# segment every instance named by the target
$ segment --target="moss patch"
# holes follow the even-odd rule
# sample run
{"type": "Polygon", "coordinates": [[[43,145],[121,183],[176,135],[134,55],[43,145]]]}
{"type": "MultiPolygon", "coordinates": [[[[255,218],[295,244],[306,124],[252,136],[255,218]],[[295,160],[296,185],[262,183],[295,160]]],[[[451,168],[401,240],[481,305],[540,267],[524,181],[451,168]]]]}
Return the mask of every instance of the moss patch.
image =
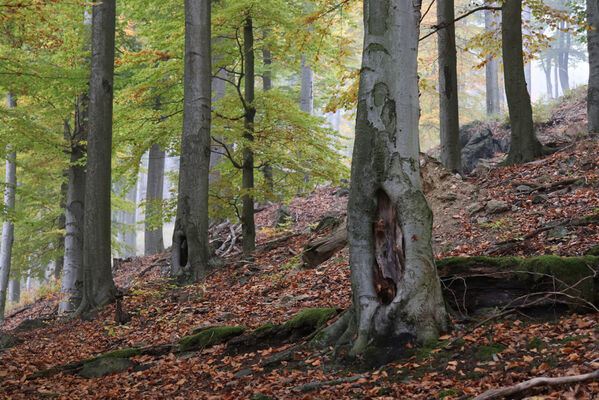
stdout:
{"type": "Polygon", "coordinates": [[[260,338],[267,336],[271,334],[279,328],[279,327],[280,326],[269,323],[267,323],[260,326],[250,333],[253,336],[260,338]]]}
{"type": "Polygon", "coordinates": [[[334,308],[318,308],[313,309],[307,309],[300,312],[293,318],[283,324],[283,328],[289,331],[299,329],[308,331],[309,330],[316,330],[337,314],[338,310],[334,308]]]}
{"type": "Polygon", "coordinates": [[[201,349],[222,343],[233,337],[238,336],[244,333],[245,328],[241,326],[225,326],[223,327],[219,327],[208,329],[197,334],[184,337],[179,342],[179,350],[182,352],[190,351],[196,349],[201,349]]]}
{"type": "Polygon", "coordinates": [[[539,351],[546,347],[545,343],[540,339],[536,337],[530,341],[527,345],[527,348],[530,349],[535,349],[539,351]]]}
{"type": "Polygon", "coordinates": [[[500,353],[507,347],[501,344],[496,343],[494,344],[484,345],[479,347],[476,352],[476,358],[480,361],[492,361],[494,355],[500,353]]]}
{"type": "Polygon", "coordinates": [[[445,397],[452,396],[460,395],[461,393],[459,390],[455,389],[446,389],[440,391],[437,396],[438,399],[444,399],[445,397]]]}

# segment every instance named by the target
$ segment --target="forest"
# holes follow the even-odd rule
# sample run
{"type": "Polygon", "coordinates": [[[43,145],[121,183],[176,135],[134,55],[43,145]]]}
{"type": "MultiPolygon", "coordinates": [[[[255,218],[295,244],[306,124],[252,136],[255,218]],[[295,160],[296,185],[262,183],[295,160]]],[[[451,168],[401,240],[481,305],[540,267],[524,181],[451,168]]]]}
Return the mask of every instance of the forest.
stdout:
{"type": "Polygon", "coordinates": [[[361,0],[242,0],[126,1],[0,0],[0,157],[3,169],[0,250],[0,398],[12,399],[548,399],[599,399],[599,116],[599,0],[361,0]]]}

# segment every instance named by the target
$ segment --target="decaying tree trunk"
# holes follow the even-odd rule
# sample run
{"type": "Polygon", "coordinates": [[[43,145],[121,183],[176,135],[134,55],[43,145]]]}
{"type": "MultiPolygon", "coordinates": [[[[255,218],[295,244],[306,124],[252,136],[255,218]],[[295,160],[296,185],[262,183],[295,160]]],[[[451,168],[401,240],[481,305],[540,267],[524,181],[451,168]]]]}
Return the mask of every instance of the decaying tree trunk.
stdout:
{"type": "Polygon", "coordinates": [[[330,235],[308,242],[302,255],[302,259],[305,267],[313,268],[321,264],[347,245],[347,227],[346,223],[344,223],[333,231],[330,235]]]}
{"type": "Polygon", "coordinates": [[[341,318],[315,338],[316,345],[334,345],[338,350],[349,347],[351,356],[367,355],[373,363],[383,363],[402,351],[406,344],[435,338],[448,328],[448,320],[433,257],[431,242],[432,230],[432,213],[422,191],[419,173],[419,147],[418,134],[419,104],[417,58],[421,3],[408,0],[375,1],[364,0],[364,42],[356,124],[356,135],[352,165],[352,182],[348,206],[348,227],[353,303],[350,310],[341,318]]]}

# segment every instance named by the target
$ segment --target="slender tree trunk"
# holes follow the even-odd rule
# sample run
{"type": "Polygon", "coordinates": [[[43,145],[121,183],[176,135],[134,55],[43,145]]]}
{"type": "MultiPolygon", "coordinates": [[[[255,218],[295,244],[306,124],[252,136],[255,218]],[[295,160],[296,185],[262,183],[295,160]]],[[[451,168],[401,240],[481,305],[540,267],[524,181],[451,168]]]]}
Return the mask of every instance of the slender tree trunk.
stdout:
{"type": "Polygon", "coordinates": [[[125,249],[123,255],[125,257],[134,257],[136,254],[137,243],[136,226],[136,210],[137,206],[136,199],[136,185],[133,185],[127,192],[125,195],[125,199],[132,203],[134,208],[133,211],[123,211],[121,216],[122,232],[122,240],[125,249]]]}
{"type": "Polygon", "coordinates": [[[588,91],[587,98],[588,124],[588,129],[590,133],[599,134],[599,2],[596,0],[587,0],[587,22],[591,29],[587,31],[587,42],[589,69],[588,91]]]}
{"type": "Polygon", "coordinates": [[[312,70],[310,66],[307,62],[307,58],[304,54],[301,57],[302,68],[301,83],[301,100],[300,107],[302,111],[312,114],[313,112],[313,87],[314,75],[312,70]]]}
{"type": "MultiPolygon", "coordinates": [[[[209,185],[211,186],[220,181],[220,173],[215,169],[217,165],[219,165],[223,157],[222,152],[221,145],[217,144],[211,146],[209,185]]],[[[218,71],[217,77],[213,77],[211,80],[212,88],[212,102],[215,103],[225,97],[226,91],[226,82],[223,80],[226,76],[226,71],[222,70],[218,71]]],[[[224,143],[224,138],[218,138],[219,141],[224,143]]]]}
{"type": "Polygon", "coordinates": [[[165,151],[161,149],[158,144],[153,144],[150,149],[149,154],[145,216],[144,254],[147,256],[164,252],[163,231],[163,227],[161,218],[162,210],[165,158],[165,151]],[[160,223],[156,222],[160,217],[160,223]]]}
{"type": "MultiPolygon", "coordinates": [[[[272,85],[272,71],[271,71],[272,59],[271,51],[266,48],[262,50],[264,67],[263,76],[263,91],[266,92],[272,89],[272,85]]],[[[272,165],[266,161],[263,168],[263,173],[266,184],[266,187],[268,191],[267,198],[271,198],[274,191],[273,172],[272,165]]],[[[265,30],[264,35],[265,40],[269,33],[269,30],[265,30]]]]}
{"type": "Polygon", "coordinates": [[[194,282],[204,278],[210,266],[210,257],[208,231],[209,225],[208,194],[210,157],[211,101],[211,5],[209,0],[185,0],[185,60],[184,83],[184,108],[179,177],[179,193],[175,226],[173,237],[171,268],[171,276],[181,283],[194,282]]]}
{"type": "Polygon", "coordinates": [[[525,79],[522,51],[521,8],[521,0],[506,0],[502,6],[502,44],[505,82],[509,113],[511,132],[510,149],[506,161],[508,165],[530,161],[537,157],[543,155],[543,149],[535,135],[532,117],[532,109],[525,79]]]}
{"type": "Polygon", "coordinates": [[[559,88],[558,71],[559,67],[558,66],[558,56],[556,56],[554,64],[554,71],[553,69],[554,75],[555,97],[556,99],[559,98],[559,88]]]}
{"type": "Polygon", "coordinates": [[[70,154],[70,164],[68,170],[68,180],[65,213],[65,240],[64,263],[61,284],[61,301],[59,305],[59,314],[74,312],[81,303],[83,282],[81,269],[83,264],[83,240],[86,169],[81,163],[85,156],[84,143],[87,139],[88,127],[88,99],[85,94],[79,97],[75,112],[75,119],[73,135],[69,130],[65,130],[67,140],[69,144],[70,154]]]}
{"type": "MultiPolygon", "coordinates": [[[[242,189],[246,192],[242,198],[242,217],[243,253],[247,255],[253,252],[255,248],[254,200],[250,192],[254,187],[254,157],[253,150],[247,145],[243,150],[242,189]]],[[[253,32],[252,19],[247,17],[244,27],[244,46],[245,64],[244,68],[245,80],[245,101],[247,105],[245,112],[244,129],[244,139],[249,142],[253,141],[255,111],[254,104],[255,68],[253,42],[253,32]]]]}
{"type": "Polygon", "coordinates": [[[11,303],[15,304],[19,302],[20,300],[21,289],[20,286],[20,278],[14,278],[10,280],[9,287],[9,292],[10,294],[9,299],[11,303]]]}
{"type": "Polygon", "coordinates": [[[547,95],[549,99],[553,99],[553,88],[551,79],[551,73],[552,69],[551,58],[547,57],[545,60],[541,59],[541,63],[545,74],[546,84],[547,95]]]}
{"type": "MultiPolygon", "coordinates": [[[[498,59],[495,57],[488,60],[485,66],[486,86],[486,99],[487,115],[491,116],[493,115],[497,115],[501,112],[500,105],[500,96],[498,78],[498,67],[499,63],[498,59]]],[[[485,27],[486,31],[494,30],[499,24],[496,20],[494,11],[490,10],[485,10],[485,27]]]]}
{"type": "Polygon", "coordinates": [[[84,314],[106,305],[114,299],[116,292],[111,270],[111,209],[110,205],[111,187],[112,124],[113,106],[113,86],[114,68],[116,0],[105,0],[100,3],[94,3],[92,10],[92,52],[90,81],[89,124],[87,155],[87,170],[85,194],[83,272],[83,297],[78,312],[84,314]]]}
{"type": "Polygon", "coordinates": [[[459,174],[462,170],[461,161],[461,150],[459,132],[459,117],[458,104],[456,47],[455,43],[454,0],[437,0],[437,25],[442,26],[447,25],[447,28],[437,31],[438,43],[440,120],[441,163],[449,170],[459,174]]]}
{"type": "MultiPolygon", "coordinates": [[[[3,323],[6,304],[9,277],[11,266],[12,248],[14,240],[14,226],[9,213],[9,217],[4,219],[2,230],[0,246],[0,325],[3,323]]],[[[16,176],[16,152],[8,145],[5,172],[5,181],[6,187],[4,193],[4,207],[8,213],[13,212],[15,205],[15,194],[17,185],[16,176]]],[[[17,106],[15,97],[10,92],[7,96],[7,108],[13,108],[17,106]]]]}
{"type": "MultiPolygon", "coordinates": [[[[571,43],[571,36],[570,32],[559,31],[559,49],[558,58],[559,78],[563,93],[568,90],[570,90],[569,83],[568,62],[569,64],[569,54],[571,43]]],[[[568,23],[564,21],[560,21],[560,25],[562,29],[568,29],[568,23]]]]}
{"type": "MultiPolygon", "coordinates": [[[[530,60],[524,64],[524,68],[525,80],[527,89],[529,96],[532,95],[531,77],[532,71],[532,65],[530,60]]],[[[524,21],[527,21],[526,24],[530,24],[531,16],[531,9],[527,6],[523,7],[522,17],[524,21]]],[[[524,26],[524,23],[522,29],[524,36],[530,36],[531,34],[530,28],[524,26]]],[[[530,52],[530,51],[523,43],[523,54],[530,52]]]]}
{"type": "Polygon", "coordinates": [[[363,355],[367,362],[383,364],[397,356],[407,344],[426,341],[438,337],[439,333],[448,329],[448,320],[437,274],[431,245],[432,227],[432,213],[422,191],[419,174],[419,140],[418,136],[419,102],[417,63],[420,11],[421,3],[410,0],[364,0],[364,20],[365,32],[356,124],[356,136],[352,161],[352,174],[348,213],[348,227],[353,303],[348,312],[316,339],[317,344],[335,344],[338,349],[349,346],[351,355],[363,355]]]}
{"type": "MultiPolygon", "coordinates": [[[[66,215],[65,215],[68,186],[68,168],[63,171],[63,182],[61,183],[60,194],[60,207],[62,211],[58,218],[58,229],[62,231],[66,231],[66,215]]],[[[64,252],[65,236],[61,235],[57,241],[57,249],[59,253],[55,261],[56,267],[54,273],[54,279],[61,279],[62,270],[64,265],[64,252]]],[[[70,137],[70,130],[68,126],[68,121],[64,120],[65,132],[65,137],[69,129],[68,133],[70,137]]]]}

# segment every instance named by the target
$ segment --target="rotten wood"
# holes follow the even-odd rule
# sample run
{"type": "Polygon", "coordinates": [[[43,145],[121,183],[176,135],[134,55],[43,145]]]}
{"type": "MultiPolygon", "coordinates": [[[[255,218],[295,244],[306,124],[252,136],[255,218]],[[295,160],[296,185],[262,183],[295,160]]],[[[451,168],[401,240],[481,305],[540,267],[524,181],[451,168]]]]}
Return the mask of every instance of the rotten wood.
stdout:
{"type": "Polygon", "coordinates": [[[314,268],[326,261],[338,251],[344,248],[347,244],[348,239],[346,222],[344,222],[328,236],[307,242],[302,257],[305,267],[310,268],[314,268]]]}

